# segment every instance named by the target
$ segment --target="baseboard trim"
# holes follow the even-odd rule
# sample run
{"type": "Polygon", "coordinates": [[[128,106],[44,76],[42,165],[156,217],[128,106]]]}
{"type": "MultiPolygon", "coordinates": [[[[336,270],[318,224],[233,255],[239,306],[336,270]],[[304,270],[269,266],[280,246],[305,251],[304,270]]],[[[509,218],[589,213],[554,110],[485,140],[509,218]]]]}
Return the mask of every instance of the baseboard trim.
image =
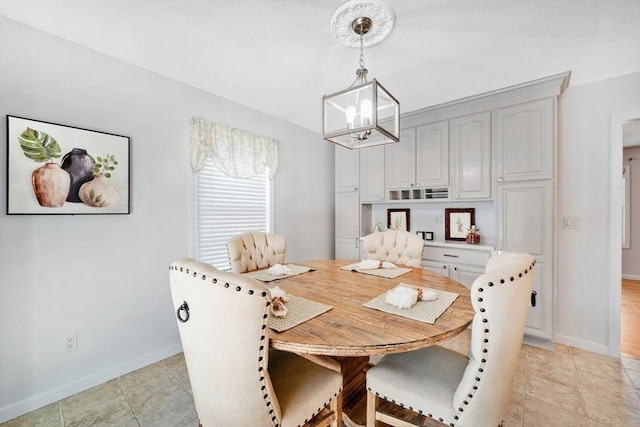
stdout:
{"type": "Polygon", "coordinates": [[[599,344],[592,342],[559,334],[555,338],[555,342],[577,348],[588,351],[601,354],[615,357],[619,357],[621,355],[609,355],[609,346],[604,344],[599,344]]]}
{"type": "Polygon", "coordinates": [[[101,384],[133,371],[165,359],[181,352],[182,348],[181,344],[176,344],[171,346],[118,365],[51,390],[5,406],[0,407],[0,423],[10,420],[90,388],[101,384]]]}
{"type": "Polygon", "coordinates": [[[554,346],[555,343],[553,341],[536,337],[524,335],[523,339],[523,343],[529,345],[541,348],[548,350],[554,351],[555,347],[554,346]]]}
{"type": "Polygon", "coordinates": [[[635,280],[640,281],[640,275],[626,274],[622,274],[622,279],[633,280],[635,280]]]}

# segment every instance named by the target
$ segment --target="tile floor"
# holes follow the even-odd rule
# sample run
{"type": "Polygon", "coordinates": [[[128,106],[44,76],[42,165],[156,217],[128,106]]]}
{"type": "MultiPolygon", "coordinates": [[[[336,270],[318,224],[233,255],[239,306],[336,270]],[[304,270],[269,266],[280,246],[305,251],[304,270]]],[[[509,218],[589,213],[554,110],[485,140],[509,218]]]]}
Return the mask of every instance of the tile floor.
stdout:
{"type": "MultiPolygon", "coordinates": [[[[512,389],[512,398],[504,426],[572,426],[599,427],[603,426],[640,427],[640,360],[627,358],[617,359],[557,344],[554,352],[525,344],[522,348],[518,370],[512,389]]],[[[181,427],[199,425],[192,398],[188,376],[182,353],[174,356],[4,423],[0,427],[34,426],[51,427],[56,426],[181,427]]],[[[463,353],[467,352],[470,334],[466,333],[447,342],[446,346],[463,353]]]]}

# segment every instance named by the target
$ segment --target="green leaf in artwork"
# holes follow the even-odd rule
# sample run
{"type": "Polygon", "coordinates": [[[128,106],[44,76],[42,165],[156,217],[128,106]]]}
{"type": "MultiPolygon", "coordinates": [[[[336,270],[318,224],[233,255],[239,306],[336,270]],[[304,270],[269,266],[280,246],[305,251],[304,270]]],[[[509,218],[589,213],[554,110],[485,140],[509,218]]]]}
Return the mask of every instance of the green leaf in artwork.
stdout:
{"type": "Polygon", "coordinates": [[[89,196],[90,200],[92,200],[93,201],[95,197],[95,192],[93,188],[91,188],[89,192],[89,196]]]}
{"type": "Polygon", "coordinates": [[[61,157],[61,149],[56,140],[46,133],[27,127],[18,138],[21,147],[26,157],[37,162],[43,162],[52,161],[52,159],[61,157]]]}
{"type": "Polygon", "coordinates": [[[93,172],[97,174],[98,173],[102,173],[104,177],[109,178],[113,177],[109,171],[115,171],[115,165],[119,164],[115,159],[114,155],[107,154],[105,157],[99,156],[96,157],[97,161],[93,168],[93,172]]]}

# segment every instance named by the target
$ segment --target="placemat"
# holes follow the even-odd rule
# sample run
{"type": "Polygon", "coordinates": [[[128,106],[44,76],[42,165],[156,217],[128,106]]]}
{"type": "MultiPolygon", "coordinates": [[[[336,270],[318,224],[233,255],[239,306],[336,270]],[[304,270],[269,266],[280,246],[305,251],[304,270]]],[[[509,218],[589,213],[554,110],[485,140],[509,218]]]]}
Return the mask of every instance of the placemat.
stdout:
{"type": "Polygon", "coordinates": [[[364,269],[360,270],[354,267],[357,263],[341,267],[341,269],[346,270],[372,275],[393,279],[409,272],[412,271],[412,268],[391,268],[387,269],[383,268],[373,269],[364,269]]]}
{"type": "Polygon", "coordinates": [[[428,288],[424,288],[435,292],[438,296],[437,300],[429,301],[419,301],[410,308],[399,308],[385,302],[386,293],[380,295],[367,303],[363,304],[363,306],[396,315],[426,323],[434,324],[437,319],[455,300],[460,294],[428,288]]]}
{"type": "Polygon", "coordinates": [[[253,278],[259,280],[263,282],[268,282],[294,276],[315,270],[313,268],[309,267],[292,264],[285,264],[292,272],[291,274],[277,275],[273,275],[268,273],[268,269],[264,269],[250,272],[243,274],[253,278]]]}
{"type": "Polygon", "coordinates": [[[334,307],[291,295],[288,295],[289,300],[286,304],[288,311],[285,317],[276,317],[271,315],[269,319],[269,327],[277,332],[281,332],[291,328],[311,319],[332,309],[334,307]]]}

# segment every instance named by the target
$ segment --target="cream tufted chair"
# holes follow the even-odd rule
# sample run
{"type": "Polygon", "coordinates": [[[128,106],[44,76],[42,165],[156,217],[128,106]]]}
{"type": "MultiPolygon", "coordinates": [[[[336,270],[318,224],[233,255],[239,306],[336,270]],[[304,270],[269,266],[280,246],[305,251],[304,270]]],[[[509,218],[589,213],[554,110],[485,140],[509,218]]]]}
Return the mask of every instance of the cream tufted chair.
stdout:
{"type": "Polygon", "coordinates": [[[475,311],[469,357],[441,347],[435,346],[401,354],[385,355],[378,364],[367,372],[367,427],[373,427],[377,419],[394,426],[408,426],[397,422],[387,414],[379,411],[379,399],[383,399],[424,416],[430,417],[449,426],[499,426],[505,414],[510,400],[512,384],[519,356],[532,288],[534,259],[528,254],[503,254],[490,259],[485,273],[474,281],[471,290],[472,303],[475,311]]]}
{"type": "Polygon", "coordinates": [[[321,426],[342,426],[341,405],[342,375],[294,354],[269,349],[270,292],[266,286],[252,278],[217,270],[211,265],[181,258],[170,265],[170,282],[172,297],[196,409],[202,427],[251,427],[316,425],[321,426]],[[315,416],[316,424],[305,424],[315,416]]]}
{"type": "Polygon", "coordinates": [[[415,267],[421,267],[422,256],[424,241],[418,236],[405,231],[389,230],[383,232],[372,233],[364,237],[363,245],[369,259],[384,261],[415,267]]]}
{"type": "Polygon", "coordinates": [[[276,234],[263,232],[254,231],[240,234],[229,239],[227,243],[229,258],[232,272],[239,273],[243,273],[284,263],[287,241],[281,236],[276,234]]]}

